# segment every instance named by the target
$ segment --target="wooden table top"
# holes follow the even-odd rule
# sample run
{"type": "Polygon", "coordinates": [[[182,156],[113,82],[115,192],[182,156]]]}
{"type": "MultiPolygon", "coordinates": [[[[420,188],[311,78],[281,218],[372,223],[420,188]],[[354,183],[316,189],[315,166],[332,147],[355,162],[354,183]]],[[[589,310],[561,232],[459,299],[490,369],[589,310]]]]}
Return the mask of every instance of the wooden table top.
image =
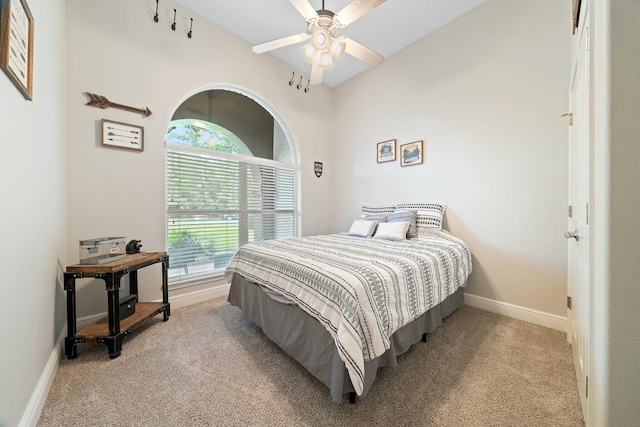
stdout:
{"type": "Polygon", "coordinates": [[[134,254],[127,254],[125,258],[101,264],[78,264],[67,266],[65,271],[68,273],[82,273],[89,276],[98,273],[111,273],[125,269],[135,270],[158,262],[162,258],[167,256],[167,252],[142,252],[134,254]]]}

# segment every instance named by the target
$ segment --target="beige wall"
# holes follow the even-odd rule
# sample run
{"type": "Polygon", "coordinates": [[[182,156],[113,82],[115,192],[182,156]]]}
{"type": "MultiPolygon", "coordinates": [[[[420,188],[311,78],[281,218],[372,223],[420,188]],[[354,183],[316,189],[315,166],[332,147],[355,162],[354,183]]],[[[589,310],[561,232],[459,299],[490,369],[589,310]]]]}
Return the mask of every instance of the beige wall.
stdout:
{"type": "MultiPolygon", "coordinates": [[[[318,180],[313,171],[314,161],[328,161],[331,155],[331,143],[325,123],[329,120],[330,90],[326,87],[314,87],[308,94],[288,86],[292,69],[268,55],[258,56],[252,52],[248,44],[170,1],[161,2],[161,15],[167,17],[174,7],[178,10],[178,29],[173,33],[164,17],[159,24],[154,22],[155,2],[118,0],[106,2],[97,0],[70,0],[68,4],[68,105],[69,148],[68,259],[77,262],[79,240],[101,236],[123,236],[142,240],[144,250],[164,250],[166,246],[165,197],[165,157],[164,136],[172,114],[186,98],[202,90],[222,85],[241,88],[257,96],[275,110],[294,137],[302,168],[302,231],[304,235],[329,232],[325,219],[329,215],[332,184],[330,173],[318,180]],[[145,148],[143,153],[100,147],[100,118],[144,126],[145,148]],[[147,118],[114,109],[102,110],[85,106],[87,91],[103,95],[115,102],[140,107],[148,106],[154,114],[147,118]],[[187,38],[183,22],[194,16],[194,38],[187,38]]],[[[106,311],[104,286],[98,282],[84,281],[78,289],[78,314],[84,316],[106,311]]],[[[141,270],[141,299],[160,299],[159,269],[141,270]]]]}
{"type": "Polygon", "coordinates": [[[336,159],[339,182],[334,230],[346,230],[357,214],[360,202],[442,201],[448,203],[445,228],[467,241],[473,254],[473,272],[469,280],[468,293],[561,316],[566,316],[566,243],[564,238],[567,210],[567,122],[559,117],[568,109],[568,91],[570,2],[511,0],[491,0],[386,60],[384,65],[334,89],[336,139],[340,147],[340,155],[336,159]],[[400,168],[399,162],[376,164],[375,143],[396,137],[399,144],[424,139],[424,165],[400,168]]]}
{"type": "Polygon", "coordinates": [[[0,210],[0,264],[3,275],[0,284],[0,426],[18,426],[32,395],[38,392],[37,385],[48,363],[57,362],[50,359],[57,339],[64,325],[65,311],[61,272],[66,262],[66,155],[65,120],[66,113],[65,70],[65,0],[28,0],[35,24],[34,47],[33,101],[26,101],[3,72],[0,72],[0,196],[2,203],[0,210]]]}
{"type": "Polygon", "coordinates": [[[632,0],[591,0],[592,66],[592,117],[594,152],[592,182],[594,202],[592,264],[593,278],[591,284],[591,326],[589,372],[589,398],[592,403],[591,426],[637,426],[640,419],[640,334],[637,329],[640,324],[640,264],[637,257],[640,252],[640,222],[637,215],[640,210],[640,74],[640,2],[632,0]]]}

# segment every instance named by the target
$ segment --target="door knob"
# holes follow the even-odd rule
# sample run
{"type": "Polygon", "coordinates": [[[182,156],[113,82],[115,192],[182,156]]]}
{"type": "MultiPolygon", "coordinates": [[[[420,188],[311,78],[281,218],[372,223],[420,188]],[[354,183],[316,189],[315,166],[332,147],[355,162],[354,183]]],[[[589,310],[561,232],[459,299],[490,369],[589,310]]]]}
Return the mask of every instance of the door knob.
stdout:
{"type": "Polygon", "coordinates": [[[568,116],[569,118],[569,125],[572,126],[573,126],[573,113],[565,113],[567,114],[562,114],[561,117],[564,117],[568,116]]]}
{"type": "Polygon", "coordinates": [[[577,229],[576,230],[572,232],[570,231],[565,232],[564,236],[568,239],[573,238],[577,241],[579,241],[579,233],[577,229]]]}

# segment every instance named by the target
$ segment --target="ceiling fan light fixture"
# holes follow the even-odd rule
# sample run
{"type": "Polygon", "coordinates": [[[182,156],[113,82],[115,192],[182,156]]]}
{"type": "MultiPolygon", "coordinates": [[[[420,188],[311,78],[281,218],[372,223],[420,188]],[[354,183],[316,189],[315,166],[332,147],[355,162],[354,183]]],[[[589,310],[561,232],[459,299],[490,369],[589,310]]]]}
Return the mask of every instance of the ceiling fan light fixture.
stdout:
{"type": "Polygon", "coordinates": [[[312,63],[314,57],[318,51],[316,49],[313,45],[314,44],[307,44],[301,48],[301,53],[302,51],[303,56],[307,62],[312,63]]]}
{"type": "Polygon", "coordinates": [[[323,68],[329,68],[333,66],[333,60],[332,56],[330,52],[324,51],[326,52],[319,53],[320,57],[319,62],[319,66],[323,68]]]}
{"type": "Polygon", "coordinates": [[[330,44],[329,47],[329,51],[333,57],[337,60],[338,60],[344,55],[346,48],[346,44],[342,37],[340,38],[336,38],[332,39],[330,44]]]}
{"type": "Polygon", "coordinates": [[[312,36],[312,43],[314,47],[318,50],[323,50],[327,48],[330,42],[331,38],[328,30],[322,27],[318,27],[313,31],[312,36]]]}

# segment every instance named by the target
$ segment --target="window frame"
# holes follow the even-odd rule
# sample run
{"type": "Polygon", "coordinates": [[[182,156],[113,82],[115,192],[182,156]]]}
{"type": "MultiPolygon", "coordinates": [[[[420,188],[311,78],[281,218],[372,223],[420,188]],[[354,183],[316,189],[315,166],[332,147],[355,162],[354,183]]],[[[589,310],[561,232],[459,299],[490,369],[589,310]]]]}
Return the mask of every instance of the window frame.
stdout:
{"type": "MultiPolygon", "coordinates": [[[[227,90],[250,98],[274,117],[274,123],[279,126],[288,141],[292,163],[287,163],[241,154],[236,154],[196,147],[165,141],[165,180],[168,184],[168,175],[167,162],[169,150],[197,153],[226,160],[237,161],[257,165],[263,165],[294,170],[296,174],[295,214],[294,232],[295,236],[301,236],[302,211],[301,207],[302,187],[301,166],[296,142],[284,121],[269,103],[256,94],[246,89],[231,85],[215,85],[192,93],[185,97],[178,105],[200,92],[211,90],[227,90]]],[[[224,280],[224,269],[217,270],[195,275],[170,279],[169,284],[170,289],[179,289],[224,280]]],[[[165,185],[165,245],[168,249],[169,228],[168,224],[169,216],[168,193],[168,185],[165,185]]]]}

